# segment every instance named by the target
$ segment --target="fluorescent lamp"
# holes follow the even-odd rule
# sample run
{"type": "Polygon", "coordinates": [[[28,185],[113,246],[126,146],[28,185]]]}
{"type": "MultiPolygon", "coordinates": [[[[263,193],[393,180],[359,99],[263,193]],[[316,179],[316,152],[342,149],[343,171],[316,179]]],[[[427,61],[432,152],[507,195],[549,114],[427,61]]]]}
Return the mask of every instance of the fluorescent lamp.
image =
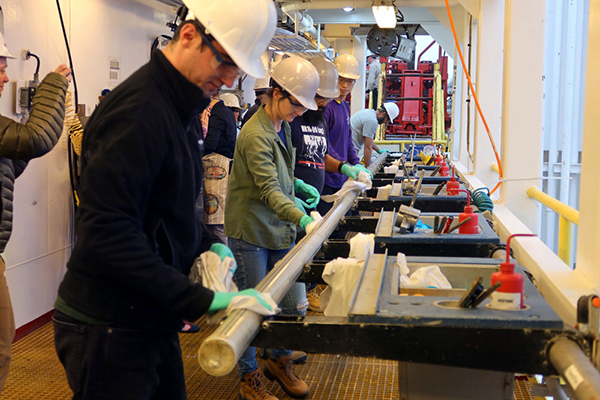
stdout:
{"type": "Polygon", "coordinates": [[[396,13],[395,8],[392,4],[392,6],[373,6],[372,11],[378,26],[381,28],[396,28],[396,13]]]}
{"type": "Polygon", "coordinates": [[[352,7],[350,6],[346,6],[342,8],[343,11],[347,13],[353,12],[355,9],[352,7]]]}

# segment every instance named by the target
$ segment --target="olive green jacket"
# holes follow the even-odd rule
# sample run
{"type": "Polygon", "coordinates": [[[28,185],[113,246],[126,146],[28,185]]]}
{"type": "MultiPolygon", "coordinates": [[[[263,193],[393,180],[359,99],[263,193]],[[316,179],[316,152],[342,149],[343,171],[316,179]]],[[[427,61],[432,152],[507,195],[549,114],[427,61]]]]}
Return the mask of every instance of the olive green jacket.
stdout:
{"type": "Polygon", "coordinates": [[[229,237],[243,240],[252,244],[272,250],[287,249],[295,242],[296,228],[304,214],[295,204],[294,181],[295,149],[292,144],[289,124],[284,121],[283,125],[287,144],[287,148],[280,139],[262,105],[254,116],[244,125],[238,137],[234,154],[225,210],[225,234],[229,237]]]}
{"type": "Polygon", "coordinates": [[[65,99],[68,86],[68,80],[60,74],[53,72],[46,76],[40,84],[34,97],[27,122],[22,124],[0,115],[0,198],[2,205],[2,210],[0,216],[0,253],[4,251],[12,232],[13,200],[14,183],[26,167],[29,160],[45,155],[56,145],[62,133],[65,114],[65,99]]]}

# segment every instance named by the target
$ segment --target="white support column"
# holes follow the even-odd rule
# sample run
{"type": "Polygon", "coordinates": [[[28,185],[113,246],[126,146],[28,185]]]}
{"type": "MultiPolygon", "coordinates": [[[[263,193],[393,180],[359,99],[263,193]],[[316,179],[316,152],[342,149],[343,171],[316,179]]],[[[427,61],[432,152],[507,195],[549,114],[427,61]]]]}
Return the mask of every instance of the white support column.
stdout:
{"type": "Polygon", "coordinates": [[[351,93],[352,97],[351,106],[351,115],[365,108],[365,97],[366,75],[366,36],[360,37],[354,36],[353,56],[358,60],[359,66],[359,71],[361,71],[361,75],[356,81],[355,85],[351,93]]]}
{"type": "MultiPolygon", "coordinates": [[[[466,166],[467,170],[471,173],[473,170],[472,156],[474,147],[474,119],[476,115],[476,109],[465,72],[457,52],[456,53],[456,63],[459,69],[457,72],[457,86],[461,86],[461,95],[455,99],[461,103],[459,115],[455,114],[460,120],[460,149],[459,158],[462,164],[466,166]]],[[[478,21],[474,15],[471,23],[467,18],[465,24],[465,36],[463,40],[461,48],[465,63],[471,77],[471,80],[475,82],[477,77],[476,65],[478,21]]]]}
{"type": "MultiPolygon", "coordinates": [[[[529,0],[525,2],[517,0],[506,0],[505,14],[503,99],[501,156],[504,177],[508,179],[539,178],[542,174],[544,66],[540,60],[544,60],[545,24],[544,17],[546,0],[529,0]],[[539,60],[529,63],[524,67],[523,60],[539,60]]],[[[501,187],[501,201],[534,233],[539,234],[540,208],[539,203],[528,198],[526,191],[530,186],[541,186],[541,179],[504,182],[501,187]]]]}
{"type": "MultiPolygon", "coordinates": [[[[554,179],[555,175],[554,166],[557,160],[557,143],[559,135],[559,121],[561,117],[563,108],[561,106],[562,101],[561,90],[562,81],[561,76],[562,66],[563,0],[548,0],[546,32],[547,36],[545,48],[545,63],[544,124],[544,135],[545,141],[544,148],[548,153],[548,165],[547,172],[548,178],[545,192],[554,198],[558,198],[558,192],[557,188],[561,182],[554,179]]],[[[556,247],[558,232],[557,225],[558,217],[554,211],[542,206],[541,232],[543,241],[552,249],[556,251],[556,247]]]]}
{"type": "MultiPolygon", "coordinates": [[[[473,83],[484,115],[499,152],[501,143],[500,137],[502,124],[503,54],[504,10],[505,0],[488,0],[481,3],[481,10],[479,18],[479,26],[477,64],[477,79],[473,83]]],[[[482,119],[477,111],[475,111],[474,168],[474,174],[491,189],[498,182],[498,175],[491,170],[491,165],[496,164],[496,160],[482,119]]],[[[471,103],[471,108],[477,109],[474,99],[471,103]]]]}
{"type": "Polygon", "coordinates": [[[587,57],[586,86],[584,112],[582,169],[580,199],[580,220],[578,242],[577,265],[574,273],[579,274],[597,289],[600,288],[600,270],[598,266],[598,249],[600,249],[600,236],[598,232],[600,225],[600,208],[597,203],[600,196],[600,180],[598,176],[598,169],[597,150],[600,146],[600,135],[598,131],[598,102],[597,97],[600,92],[600,75],[597,70],[597,66],[600,62],[600,15],[600,0],[590,0],[589,23],[587,57]]]}

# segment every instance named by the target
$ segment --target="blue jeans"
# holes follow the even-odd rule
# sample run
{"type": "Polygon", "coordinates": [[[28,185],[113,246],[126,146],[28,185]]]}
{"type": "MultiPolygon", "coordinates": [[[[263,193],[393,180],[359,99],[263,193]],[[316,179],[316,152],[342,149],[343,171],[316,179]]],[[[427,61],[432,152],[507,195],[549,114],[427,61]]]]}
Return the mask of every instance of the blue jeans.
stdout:
{"type": "Polygon", "coordinates": [[[68,383],[73,393],[73,400],[149,400],[183,400],[187,398],[180,344],[177,332],[158,332],[111,325],[92,325],[83,323],[55,310],[54,318],[55,340],[56,352],[65,369],[68,383]]]}
{"type": "MultiPolygon", "coordinates": [[[[234,255],[237,265],[237,269],[235,273],[236,284],[240,290],[251,288],[255,288],[260,281],[265,277],[267,273],[273,269],[274,265],[286,255],[290,249],[276,250],[271,250],[251,244],[242,240],[233,238],[228,238],[228,244],[234,255]]],[[[296,282],[280,302],[279,306],[282,310],[282,314],[295,315],[305,315],[308,306],[308,302],[306,296],[306,288],[305,284],[296,282]]],[[[250,345],[244,352],[241,357],[238,364],[238,370],[242,376],[258,369],[258,364],[256,360],[256,348],[250,345]]],[[[275,358],[291,355],[292,351],[283,349],[271,349],[271,355],[275,358]]]]}

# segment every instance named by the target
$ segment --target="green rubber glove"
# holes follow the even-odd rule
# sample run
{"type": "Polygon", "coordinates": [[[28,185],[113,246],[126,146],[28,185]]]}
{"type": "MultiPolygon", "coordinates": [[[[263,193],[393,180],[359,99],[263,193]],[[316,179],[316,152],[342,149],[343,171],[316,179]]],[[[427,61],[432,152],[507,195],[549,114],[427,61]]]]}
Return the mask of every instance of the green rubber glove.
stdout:
{"type": "Polygon", "coordinates": [[[226,257],[230,257],[234,260],[233,264],[233,268],[232,270],[230,266],[230,269],[233,274],[237,268],[237,263],[235,262],[235,258],[232,252],[225,244],[221,243],[213,243],[209,249],[209,251],[211,251],[217,254],[221,259],[221,261],[224,261],[226,257]]]}
{"type": "Polygon", "coordinates": [[[371,178],[373,178],[373,173],[361,164],[357,164],[353,166],[356,167],[365,172],[368,173],[371,178]]]}
{"type": "Polygon", "coordinates": [[[320,193],[316,188],[311,185],[304,183],[304,181],[300,179],[296,179],[294,183],[294,188],[295,192],[303,195],[306,199],[306,203],[308,206],[308,208],[312,208],[316,207],[320,200],[320,193]]]}
{"type": "Polygon", "coordinates": [[[384,153],[384,152],[389,154],[389,150],[385,149],[381,149],[381,147],[377,152],[380,154],[384,153]]]}
{"type": "Polygon", "coordinates": [[[268,309],[268,310],[272,311],[272,307],[259,296],[260,293],[254,289],[248,289],[238,292],[214,292],[214,297],[208,309],[207,313],[214,313],[219,310],[226,309],[233,298],[239,296],[248,296],[255,297],[261,305],[268,309]]]}
{"type": "Polygon", "coordinates": [[[358,176],[361,170],[360,168],[348,164],[344,164],[341,168],[341,173],[347,176],[348,178],[357,179],[358,176]]]}
{"type": "Polygon", "coordinates": [[[307,204],[300,199],[296,197],[295,198],[295,204],[303,213],[308,214],[305,209],[309,206],[307,204]]]}
{"type": "Polygon", "coordinates": [[[306,232],[307,231],[307,227],[310,223],[314,222],[314,219],[311,217],[307,215],[306,215],[301,218],[300,223],[299,223],[301,228],[306,232]]]}

